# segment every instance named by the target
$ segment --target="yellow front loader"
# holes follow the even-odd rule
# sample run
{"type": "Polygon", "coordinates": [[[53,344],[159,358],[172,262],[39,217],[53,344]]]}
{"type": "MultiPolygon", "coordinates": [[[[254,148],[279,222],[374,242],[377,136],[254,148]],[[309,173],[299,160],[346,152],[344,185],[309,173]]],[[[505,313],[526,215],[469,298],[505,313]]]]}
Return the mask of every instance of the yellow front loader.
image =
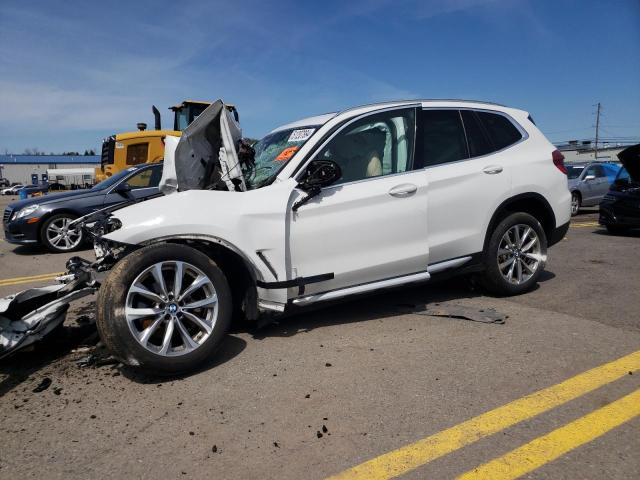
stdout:
{"type": "MultiPolygon", "coordinates": [[[[181,103],[170,108],[174,113],[173,130],[162,130],[161,125],[161,118],[160,113],[156,107],[152,107],[155,119],[155,130],[147,130],[147,125],[143,123],[137,123],[138,131],[122,133],[109,136],[102,141],[101,164],[96,170],[96,182],[99,182],[122,170],[134,165],[158,162],[162,161],[164,157],[164,139],[168,136],[181,136],[181,132],[211,104],[209,102],[186,100],[181,103]]],[[[225,105],[230,110],[238,119],[238,114],[234,105],[225,105]]]]}

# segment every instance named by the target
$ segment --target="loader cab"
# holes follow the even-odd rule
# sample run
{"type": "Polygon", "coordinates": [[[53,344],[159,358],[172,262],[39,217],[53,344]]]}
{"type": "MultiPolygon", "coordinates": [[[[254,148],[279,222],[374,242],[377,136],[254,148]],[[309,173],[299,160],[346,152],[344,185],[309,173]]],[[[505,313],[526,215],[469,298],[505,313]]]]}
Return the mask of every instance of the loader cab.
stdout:
{"type": "MultiPolygon", "coordinates": [[[[103,140],[101,156],[101,166],[96,168],[95,175],[97,183],[124,169],[144,163],[153,163],[162,161],[164,157],[165,138],[169,136],[180,137],[183,130],[201,114],[211,103],[203,101],[186,100],[181,103],[170,108],[174,113],[173,130],[162,130],[160,113],[154,105],[152,109],[155,119],[155,129],[149,130],[146,123],[137,123],[137,131],[112,135],[103,140]]],[[[234,105],[224,105],[233,115],[237,122],[239,118],[238,113],[234,105]]]]}
{"type": "MultiPolygon", "coordinates": [[[[174,112],[174,131],[182,131],[200,115],[210,104],[210,102],[187,100],[179,104],[169,108],[174,112]]],[[[238,113],[234,105],[224,105],[234,116],[237,123],[239,120],[238,113]]]]}

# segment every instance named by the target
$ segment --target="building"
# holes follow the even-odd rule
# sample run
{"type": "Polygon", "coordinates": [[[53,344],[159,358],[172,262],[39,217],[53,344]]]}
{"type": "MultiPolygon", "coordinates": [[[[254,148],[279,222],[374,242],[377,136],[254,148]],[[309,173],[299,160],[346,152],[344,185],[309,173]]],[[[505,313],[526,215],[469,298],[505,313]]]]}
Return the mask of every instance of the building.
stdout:
{"type": "MultiPolygon", "coordinates": [[[[595,152],[593,142],[588,140],[584,141],[573,140],[566,143],[555,145],[561,151],[565,158],[565,163],[586,162],[595,161],[595,152]]],[[[598,147],[597,160],[605,162],[607,161],[618,162],[617,154],[629,146],[627,145],[611,145],[606,143],[598,147]]]]}
{"type": "MultiPolygon", "coordinates": [[[[0,155],[0,178],[6,179],[11,183],[20,183],[25,185],[38,184],[49,180],[47,170],[67,169],[71,168],[76,169],[94,169],[100,166],[100,156],[73,156],[51,155],[0,155]]],[[[93,177],[83,178],[83,183],[93,183],[93,177]]],[[[52,177],[51,182],[56,181],[52,177]]]]}

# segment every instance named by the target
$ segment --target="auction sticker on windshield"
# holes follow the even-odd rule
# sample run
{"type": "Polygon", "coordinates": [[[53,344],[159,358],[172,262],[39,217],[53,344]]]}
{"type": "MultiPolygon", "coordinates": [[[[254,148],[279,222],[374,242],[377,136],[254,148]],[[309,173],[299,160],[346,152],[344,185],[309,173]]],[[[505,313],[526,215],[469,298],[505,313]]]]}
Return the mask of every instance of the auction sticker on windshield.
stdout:
{"type": "Polygon", "coordinates": [[[297,142],[306,141],[314,133],[315,129],[311,128],[309,129],[304,129],[294,130],[289,137],[288,142],[297,142]]]}
{"type": "Polygon", "coordinates": [[[284,161],[290,159],[299,148],[298,146],[292,146],[294,147],[289,147],[284,149],[275,159],[277,161],[284,161]]]}

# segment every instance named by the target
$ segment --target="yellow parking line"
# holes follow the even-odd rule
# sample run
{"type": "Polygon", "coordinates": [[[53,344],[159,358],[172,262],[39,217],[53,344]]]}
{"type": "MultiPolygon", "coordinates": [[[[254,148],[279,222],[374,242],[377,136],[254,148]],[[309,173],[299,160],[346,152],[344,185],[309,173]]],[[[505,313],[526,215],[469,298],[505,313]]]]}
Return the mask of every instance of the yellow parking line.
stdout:
{"type": "Polygon", "coordinates": [[[504,455],[465,473],[458,477],[458,480],[509,480],[517,478],[542,466],[556,459],[572,450],[597,438],[628,421],[640,415],[640,389],[606,406],[592,412],[570,423],[532,441],[504,455]]]}
{"type": "Polygon", "coordinates": [[[591,227],[595,227],[599,226],[599,223],[595,222],[586,222],[582,223],[574,223],[570,224],[570,227],[575,228],[591,227]]]}
{"type": "Polygon", "coordinates": [[[0,280],[0,286],[7,286],[26,283],[33,283],[44,280],[48,280],[53,279],[63,274],[65,272],[59,272],[55,273],[50,273],[31,276],[23,277],[18,277],[7,279],[0,280]]]}
{"type": "Polygon", "coordinates": [[[454,426],[408,445],[384,454],[329,478],[335,480],[369,479],[368,480],[393,478],[415,469],[431,461],[516,424],[540,414],[614,381],[632,372],[640,369],[640,350],[626,356],[582,373],[560,383],[543,389],[454,426]]]}

